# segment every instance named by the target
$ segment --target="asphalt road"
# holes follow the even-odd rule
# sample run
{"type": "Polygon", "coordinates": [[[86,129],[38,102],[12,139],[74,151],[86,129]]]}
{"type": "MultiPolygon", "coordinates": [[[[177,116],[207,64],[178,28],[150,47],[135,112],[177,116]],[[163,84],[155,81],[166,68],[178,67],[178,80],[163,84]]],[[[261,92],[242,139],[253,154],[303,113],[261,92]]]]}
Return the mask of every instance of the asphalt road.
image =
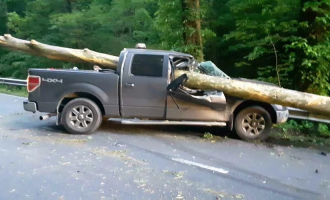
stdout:
{"type": "Polygon", "coordinates": [[[105,122],[97,133],[90,135],[68,135],[63,128],[55,126],[55,118],[44,121],[39,120],[39,113],[34,114],[25,112],[22,107],[23,98],[16,97],[0,94],[0,151],[1,155],[0,166],[0,199],[118,199],[215,199],[247,199],[258,200],[265,199],[269,200],[304,199],[330,199],[330,156],[321,155],[319,151],[310,149],[276,146],[268,147],[261,144],[256,145],[233,139],[218,139],[211,141],[201,137],[205,131],[216,131],[212,129],[191,127],[151,127],[125,126],[111,122],[105,122]]]}

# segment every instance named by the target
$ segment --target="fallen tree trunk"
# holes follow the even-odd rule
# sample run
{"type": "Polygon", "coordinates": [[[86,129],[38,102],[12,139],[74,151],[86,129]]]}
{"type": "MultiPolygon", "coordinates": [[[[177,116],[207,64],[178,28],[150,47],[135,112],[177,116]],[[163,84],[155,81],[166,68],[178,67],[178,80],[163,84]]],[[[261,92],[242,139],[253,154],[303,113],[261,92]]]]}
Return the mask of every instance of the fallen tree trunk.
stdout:
{"type": "MultiPolygon", "coordinates": [[[[223,91],[226,94],[231,96],[274,104],[297,108],[308,111],[312,113],[318,114],[330,117],[330,98],[322,96],[285,89],[272,86],[258,84],[209,76],[201,74],[188,72],[184,71],[176,70],[175,75],[177,77],[185,73],[189,78],[185,85],[190,88],[205,89],[211,89],[223,91]]],[[[119,57],[100,53],[88,50],[89,49],[81,50],[53,46],[44,44],[32,40],[31,42],[14,38],[9,35],[5,35],[4,37],[0,36],[0,46],[13,50],[19,50],[33,55],[42,56],[52,59],[73,62],[85,62],[93,64],[97,64],[109,68],[116,69],[119,57]]]]}
{"type": "Polygon", "coordinates": [[[254,83],[245,82],[241,81],[228,79],[209,76],[201,74],[182,71],[177,70],[174,76],[178,77],[183,74],[187,74],[189,79],[184,85],[189,88],[202,89],[210,89],[219,90],[223,92],[227,95],[252,100],[296,108],[308,111],[312,113],[318,114],[330,117],[330,98],[328,97],[301,92],[296,91],[278,87],[254,83]]]}
{"type": "Polygon", "coordinates": [[[28,41],[15,38],[8,34],[0,37],[0,46],[4,47],[11,50],[15,50],[22,51],[29,54],[46,57],[50,59],[79,63],[87,63],[101,65],[99,66],[116,69],[119,58],[116,56],[100,53],[86,49],[81,50],[77,49],[66,48],[44,44],[38,42],[34,40],[28,41]]]}

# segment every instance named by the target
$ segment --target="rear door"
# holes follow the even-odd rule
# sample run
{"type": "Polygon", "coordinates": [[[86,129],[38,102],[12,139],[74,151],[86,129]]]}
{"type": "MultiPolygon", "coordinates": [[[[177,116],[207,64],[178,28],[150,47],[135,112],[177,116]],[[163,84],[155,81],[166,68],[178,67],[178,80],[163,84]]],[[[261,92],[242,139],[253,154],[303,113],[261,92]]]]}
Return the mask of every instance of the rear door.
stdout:
{"type": "Polygon", "coordinates": [[[136,118],[165,119],[165,107],[167,95],[166,89],[167,85],[168,55],[141,53],[142,54],[128,53],[127,56],[122,75],[121,87],[122,91],[121,99],[122,113],[123,117],[128,118],[136,117],[136,118]]]}

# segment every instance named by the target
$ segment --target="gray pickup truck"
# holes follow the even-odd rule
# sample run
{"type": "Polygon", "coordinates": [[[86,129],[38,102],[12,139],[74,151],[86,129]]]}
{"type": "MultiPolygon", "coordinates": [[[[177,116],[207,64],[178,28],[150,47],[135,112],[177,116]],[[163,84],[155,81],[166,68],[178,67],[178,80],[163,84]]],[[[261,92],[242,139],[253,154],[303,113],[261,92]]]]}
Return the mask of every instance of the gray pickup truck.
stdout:
{"type": "MultiPolygon", "coordinates": [[[[97,130],[105,118],[125,124],[158,125],[180,125],[225,127],[234,132],[243,140],[261,140],[266,138],[269,134],[273,124],[286,122],[289,110],[285,107],[228,96],[221,91],[201,90],[185,87],[183,83],[188,79],[185,74],[173,80],[174,75],[173,71],[177,69],[184,70],[199,70],[199,72],[224,78],[231,78],[215,67],[211,70],[198,63],[191,55],[178,52],[168,51],[150,50],[143,48],[132,48],[123,50],[120,54],[116,70],[105,69],[97,70],[73,70],[29,69],[27,81],[28,99],[23,105],[25,110],[34,113],[39,111],[47,114],[39,118],[43,120],[53,116],[57,116],[56,125],[63,125],[68,132],[74,134],[90,134],[97,130]]],[[[241,81],[253,81],[245,79],[237,79],[241,81]]],[[[268,83],[258,82],[264,85],[268,83]]]]}

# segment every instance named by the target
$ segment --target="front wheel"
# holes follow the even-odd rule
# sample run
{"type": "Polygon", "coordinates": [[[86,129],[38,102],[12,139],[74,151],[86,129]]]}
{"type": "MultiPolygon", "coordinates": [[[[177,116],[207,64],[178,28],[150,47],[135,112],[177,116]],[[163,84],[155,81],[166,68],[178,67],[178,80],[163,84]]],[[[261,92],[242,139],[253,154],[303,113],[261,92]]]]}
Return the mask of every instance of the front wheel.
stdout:
{"type": "Polygon", "coordinates": [[[64,108],[62,114],[62,123],[65,128],[69,133],[76,134],[89,134],[97,130],[101,124],[102,122],[102,114],[97,104],[90,100],[85,98],[77,98],[67,103],[64,108]]]}
{"type": "Polygon", "coordinates": [[[235,117],[234,126],[236,134],[242,139],[248,141],[259,140],[263,140],[267,138],[270,133],[271,129],[273,125],[271,117],[269,113],[263,108],[259,106],[253,106],[244,109],[238,113],[239,114],[235,117]]]}

